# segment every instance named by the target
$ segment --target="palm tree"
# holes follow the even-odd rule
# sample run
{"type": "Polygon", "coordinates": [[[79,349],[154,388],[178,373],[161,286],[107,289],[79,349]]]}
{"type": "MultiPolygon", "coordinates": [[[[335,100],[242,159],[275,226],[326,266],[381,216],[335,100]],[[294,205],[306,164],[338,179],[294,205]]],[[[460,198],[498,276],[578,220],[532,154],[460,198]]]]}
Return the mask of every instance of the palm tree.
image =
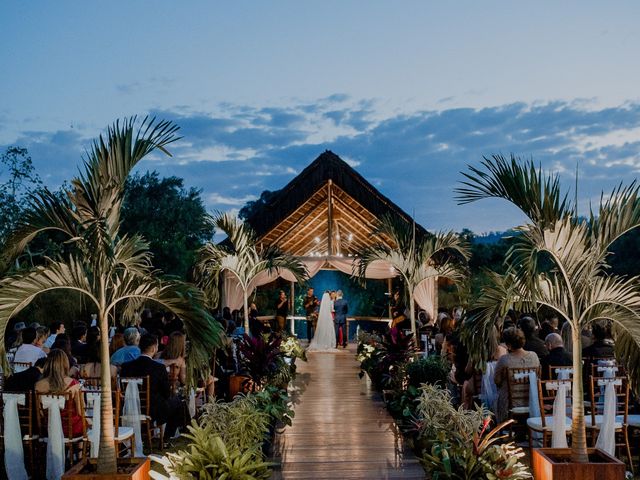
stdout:
{"type": "Polygon", "coordinates": [[[486,198],[504,198],[518,207],[530,220],[520,227],[506,258],[508,269],[506,278],[487,291],[487,296],[474,316],[467,323],[478,331],[493,323],[495,315],[509,303],[515,301],[550,307],[570,324],[573,344],[572,460],[576,462],[588,461],[584,415],[582,372],[582,351],[581,330],[594,321],[607,318],[617,326],[617,342],[624,344],[628,354],[640,355],[640,291],[637,277],[621,278],[608,272],[607,258],[611,245],[621,236],[640,225],[640,202],[636,182],[627,187],[618,186],[609,197],[602,196],[597,212],[592,211],[589,218],[578,218],[575,207],[561,191],[557,175],[545,174],[530,161],[522,161],[512,155],[510,160],[496,154],[490,159],[484,158],[482,170],[471,166],[470,173],[463,173],[466,179],[457,191],[460,203],[467,203],[486,198]],[[498,298],[501,291],[504,297],[498,298]]]}
{"type": "Polygon", "coordinates": [[[101,432],[98,472],[110,474],[117,473],[113,422],[108,339],[109,319],[130,301],[154,301],[183,319],[190,341],[190,348],[187,359],[190,378],[194,379],[196,370],[207,364],[212,349],[222,342],[220,327],[205,310],[203,294],[194,287],[172,280],[160,281],[152,268],[148,244],[138,235],[120,235],[120,212],[125,181],[133,167],[143,158],[157,149],[167,154],[166,146],[176,140],[177,127],[168,122],[144,119],[136,130],[136,117],[121,122],[117,122],[94,142],[84,161],[84,170],[60,196],[44,190],[32,198],[30,209],[8,243],[13,248],[5,253],[7,260],[13,258],[39,234],[46,231],[56,231],[65,234],[68,254],[64,257],[48,260],[44,265],[6,277],[0,283],[0,334],[3,338],[7,322],[40,294],[54,290],[73,290],[80,293],[97,312],[101,334],[101,432]]]}
{"type": "Polygon", "coordinates": [[[414,290],[425,280],[441,277],[457,281],[463,278],[464,269],[462,260],[466,261],[470,255],[467,246],[458,235],[452,232],[440,233],[433,235],[428,234],[416,235],[415,224],[411,225],[403,219],[389,215],[385,215],[380,220],[375,233],[380,237],[390,238],[393,248],[386,243],[380,242],[360,252],[359,256],[360,260],[357,264],[358,276],[364,280],[367,268],[372,262],[381,260],[388,262],[403,279],[408,291],[411,328],[416,345],[419,341],[416,334],[414,306],[414,290]]]}
{"type": "Polygon", "coordinates": [[[249,323],[248,300],[252,281],[261,273],[283,270],[289,270],[295,277],[298,284],[303,284],[307,277],[306,267],[302,262],[273,246],[263,247],[257,245],[256,235],[249,225],[244,223],[238,218],[227,213],[222,213],[211,219],[212,223],[227,235],[227,241],[220,244],[208,243],[201,247],[197,255],[196,276],[211,305],[216,305],[218,301],[218,290],[220,275],[227,272],[235,278],[243,293],[245,332],[249,333],[249,323]]]}

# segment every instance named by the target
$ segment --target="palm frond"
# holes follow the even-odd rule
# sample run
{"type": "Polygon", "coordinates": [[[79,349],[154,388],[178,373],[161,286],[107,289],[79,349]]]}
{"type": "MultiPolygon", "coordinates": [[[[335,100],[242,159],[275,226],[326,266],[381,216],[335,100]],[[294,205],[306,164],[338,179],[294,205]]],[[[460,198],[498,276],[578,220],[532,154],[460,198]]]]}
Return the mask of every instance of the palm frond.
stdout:
{"type": "Polygon", "coordinates": [[[609,197],[605,199],[604,194],[601,197],[599,209],[597,216],[591,212],[590,224],[595,235],[593,244],[599,248],[599,250],[604,252],[609,249],[616,240],[628,232],[640,226],[640,200],[639,195],[640,185],[635,181],[626,187],[622,184],[615,188],[609,197]]]}
{"type": "Polygon", "coordinates": [[[470,173],[461,172],[467,180],[462,182],[463,187],[456,188],[458,204],[465,204],[487,198],[498,198],[507,200],[516,206],[536,224],[544,227],[571,213],[573,207],[566,194],[562,196],[558,175],[549,174],[545,175],[532,161],[523,161],[512,154],[508,161],[503,155],[492,155],[491,159],[484,157],[482,164],[483,170],[469,165],[470,173]]]}

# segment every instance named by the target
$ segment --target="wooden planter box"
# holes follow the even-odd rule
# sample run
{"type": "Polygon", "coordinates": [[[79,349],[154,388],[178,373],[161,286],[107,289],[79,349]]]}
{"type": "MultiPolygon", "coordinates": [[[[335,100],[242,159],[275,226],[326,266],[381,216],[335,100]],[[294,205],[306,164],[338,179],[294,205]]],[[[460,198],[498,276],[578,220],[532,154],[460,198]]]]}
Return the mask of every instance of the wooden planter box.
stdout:
{"type": "Polygon", "coordinates": [[[531,461],[535,480],[625,480],[625,464],[619,460],[598,449],[588,449],[589,463],[571,463],[571,449],[533,448],[531,461]]]}
{"type": "Polygon", "coordinates": [[[251,378],[247,376],[241,375],[233,375],[229,377],[229,400],[233,399],[238,393],[247,393],[251,391],[251,378]]]}
{"type": "MultiPolygon", "coordinates": [[[[122,480],[150,480],[150,460],[147,458],[117,458],[118,467],[125,466],[131,466],[131,468],[127,473],[105,474],[99,474],[94,471],[87,471],[83,472],[88,465],[96,465],[96,459],[86,460],[75,465],[62,476],[62,480],[103,480],[107,479],[122,480]]],[[[85,470],[91,470],[90,468],[85,470]]]]}

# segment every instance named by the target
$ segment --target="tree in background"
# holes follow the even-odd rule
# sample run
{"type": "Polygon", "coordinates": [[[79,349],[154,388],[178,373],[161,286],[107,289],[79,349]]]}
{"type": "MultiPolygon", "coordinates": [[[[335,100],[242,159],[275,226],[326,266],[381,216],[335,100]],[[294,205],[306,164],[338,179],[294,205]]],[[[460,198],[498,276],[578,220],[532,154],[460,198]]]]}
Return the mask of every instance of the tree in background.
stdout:
{"type": "Polygon", "coordinates": [[[136,174],[128,178],[125,187],[125,195],[122,210],[122,232],[129,234],[138,233],[148,241],[154,267],[168,274],[186,278],[188,271],[194,262],[196,252],[202,245],[213,237],[214,228],[207,220],[207,214],[200,195],[201,191],[195,188],[186,189],[183,184],[183,179],[173,176],[160,179],[158,172],[148,172],[143,175],[136,174]]]}
{"type": "Polygon", "coordinates": [[[255,200],[247,202],[240,210],[238,214],[238,217],[243,220],[247,220],[257,211],[266,204],[278,194],[281,190],[272,191],[266,190],[261,193],[259,198],[255,200]]]}

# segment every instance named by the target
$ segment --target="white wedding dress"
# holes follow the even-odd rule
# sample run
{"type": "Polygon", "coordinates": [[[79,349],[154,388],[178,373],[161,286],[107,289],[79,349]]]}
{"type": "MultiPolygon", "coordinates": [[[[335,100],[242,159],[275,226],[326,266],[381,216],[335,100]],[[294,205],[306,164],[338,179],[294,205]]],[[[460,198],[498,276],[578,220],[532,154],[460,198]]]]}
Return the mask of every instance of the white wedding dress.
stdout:
{"type": "Polygon", "coordinates": [[[329,293],[325,293],[322,298],[318,319],[316,331],[308,349],[311,352],[337,352],[335,330],[333,319],[331,312],[331,306],[332,304],[329,293]]]}

